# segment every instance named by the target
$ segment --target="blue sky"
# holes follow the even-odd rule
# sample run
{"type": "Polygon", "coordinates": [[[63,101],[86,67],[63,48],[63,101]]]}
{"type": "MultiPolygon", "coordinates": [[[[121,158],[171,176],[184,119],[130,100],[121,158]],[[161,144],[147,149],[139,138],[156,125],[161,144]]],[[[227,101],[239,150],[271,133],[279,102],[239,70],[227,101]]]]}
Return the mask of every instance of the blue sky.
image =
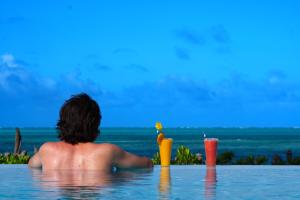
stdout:
{"type": "Polygon", "coordinates": [[[0,126],[5,127],[17,126],[26,127],[43,126],[50,127],[55,126],[61,104],[74,93],[85,92],[97,100],[101,107],[103,116],[102,126],[140,126],[152,126],[158,119],[168,126],[222,126],[229,127],[236,126],[283,127],[300,126],[300,38],[300,3],[296,1],[224,1],[205,1],[91,1],[87,2],[79,1],[2,1],[0,5],[0,126]]]}

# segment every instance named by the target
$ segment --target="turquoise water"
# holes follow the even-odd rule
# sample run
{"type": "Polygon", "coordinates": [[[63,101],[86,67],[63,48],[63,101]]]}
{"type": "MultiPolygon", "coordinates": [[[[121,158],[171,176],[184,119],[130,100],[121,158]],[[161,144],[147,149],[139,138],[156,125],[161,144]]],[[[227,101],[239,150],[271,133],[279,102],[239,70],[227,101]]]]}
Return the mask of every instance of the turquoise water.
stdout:
{"type": "MultiPolygon", "coordinates": [[[[174,157],[176,148],[180,145],[188,146],[194,153],[204,153],[204,148],[203,143],[202,132],[204,132],[210,137],[215,137],[219,138],[219,152],[221,152],[229,150],[234,152],[236,157],[245,156],[250,154],[259,155],[266,155],[270,157],[276,153],[280,154],[284,156],[285,152],[289,149],[293,150],[294,155],[300,156],[300,128],[197,128],[175,128],[173,129],[165,129],[164,131],[166,136],[174,139],[173,152],[174,157]]],[[[116,144],[128,151],[141,155],[152,156],[158,149],[156,142],[156,133],[155,129],[147,128],[104,128],[96,142],[100,143],[104,142],[108,142],[116,144]]],[[[22,149],[32,152],[35,146],[38,147],[43,143],[47,141],[57,141],[57,132],[53,129],[33,129],[25,128],[21,130],[23,142],[22,143],[22,149]]],[[[14,146],[14,139],[15,129],[0,129],[0,152],[12,151],[14,146]]]]}
{"type": "Polygon", "coordinates": [[[300,179],[298,178],[300,173],[300,168],[295,166],[218,166],[216,169],[212,168],[208,169],[204,166],[171,166],[171,168],[162,168],[157,166],[151,171],[139,170],[141,171],[128,171],[118,172],[114,174],[105,174],[95,171],[53,171],[43,172],[39,170],[29,170],[26,165],[0,165],[0,199],[109,199],[174,199],[178,200],[189,199],[228,199],[232,200],[239,199],[270,199],[274,200],[293,199],[300,199],[300,179]]]}

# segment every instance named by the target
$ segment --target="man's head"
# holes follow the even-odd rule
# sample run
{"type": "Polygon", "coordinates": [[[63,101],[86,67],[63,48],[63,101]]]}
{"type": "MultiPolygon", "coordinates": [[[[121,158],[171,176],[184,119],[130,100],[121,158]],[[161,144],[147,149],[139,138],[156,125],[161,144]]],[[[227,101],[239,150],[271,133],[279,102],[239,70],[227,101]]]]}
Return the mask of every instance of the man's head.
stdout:
{"type": "Polygon", "coordinates": [[[64,103],[60,111],[60,115],[59,119],[57,123],[57,128],[59,131],[58,137],[63,141],[73,144],[89,142],[93,142],[97,137],[99,133],[98,127],[99,127],[101,119],[101,114],[100,109],[96,101],[92,100],[86,93],[81,93],[73,96],[64,103]]]}

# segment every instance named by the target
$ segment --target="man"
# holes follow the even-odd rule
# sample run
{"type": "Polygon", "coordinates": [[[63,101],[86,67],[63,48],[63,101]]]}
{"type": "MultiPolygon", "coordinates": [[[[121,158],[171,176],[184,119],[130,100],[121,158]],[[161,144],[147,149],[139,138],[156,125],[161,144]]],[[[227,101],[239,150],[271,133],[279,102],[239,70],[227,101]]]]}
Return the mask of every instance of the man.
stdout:
{"type": "Polygon", "coordinates": [[[43,168],[43,170],[54,169],[74,169],[111,171],[112,167],[123,168],[149,168],[153,167],[152,161],[145,157],[140,157],[125,151],[115,145],[106,143],[102,144],[93,143],[99,134],[98,128],[101,120],[101,113],[98,104],[86,94],[82,93],[74,96],[65,102],[60,111],[60,118],[57,124],[57,128],[59,132],[58,136],[61,141],[59,142],[48,142],[42,145],[37,153],[29,160],[29,167],[34,168],[43,168]]]}

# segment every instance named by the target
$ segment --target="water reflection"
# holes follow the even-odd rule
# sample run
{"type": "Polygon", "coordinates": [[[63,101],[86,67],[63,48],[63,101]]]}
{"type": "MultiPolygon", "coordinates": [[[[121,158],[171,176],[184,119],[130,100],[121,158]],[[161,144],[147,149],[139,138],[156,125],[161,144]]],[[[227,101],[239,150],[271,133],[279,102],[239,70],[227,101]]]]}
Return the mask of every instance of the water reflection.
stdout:
{"type": "Polygon", "coordinates": [[[216,195],[216,186],[217,178],[216,167],[206,167],[205,185],[205,199],[215,199],[216,195]]]}
{"type": "Polygon", "coordinates": [[[171,184],[170,167],[161,167],[160,170],[160,174],[159,191],[159,199],[169,199],[170,197],[171,184]]]}
{"type": "Polygon", "coordinates": [[[40,187],[45,191],[55,192],[59,199],[98,199],[102,196],[107,195],[112,192],[113,192],[112,187],[113,186],[121,185],[131,181],[144,178],[152,172],[152,170],[126,170],[110,173],[100,171],[86,170],[87,171],[79,170],[50,170],[46,171],[38,170],[32,170],[32,176],[39,188],[40,187]]]}

